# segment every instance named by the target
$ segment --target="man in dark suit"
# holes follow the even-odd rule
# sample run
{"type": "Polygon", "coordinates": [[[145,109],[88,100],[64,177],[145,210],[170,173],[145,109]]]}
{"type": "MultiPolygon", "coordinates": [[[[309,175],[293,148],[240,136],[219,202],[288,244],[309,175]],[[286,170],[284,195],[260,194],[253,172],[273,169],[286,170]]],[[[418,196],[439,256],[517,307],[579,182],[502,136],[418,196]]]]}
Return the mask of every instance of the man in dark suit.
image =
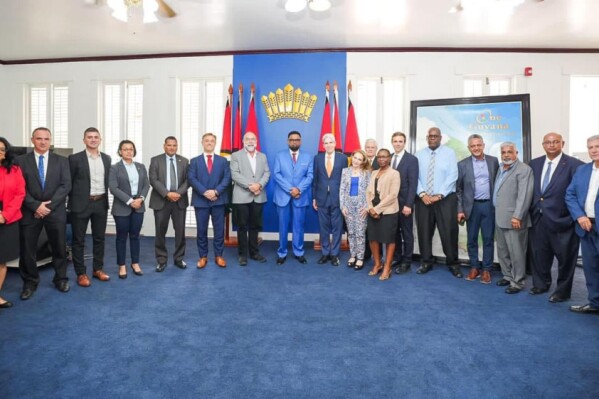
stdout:
{"type": "Polygon", "coordinates": [[[302,265],[307,263],[304,253],[305,212],[310,203],[311,196],[311,185],[313,178],[313,157],[304,151],[300,151],[301,143],[301,133],[292,130],[288,135],[288,148],[276,154],[273,173],[275,182],[274,197],[274,202],[276,206],[279,220],[279,247],[277,253],[277,264],[282,265],[286,260],[287,254],[289,223],[292,223],[293,238],[292,243],[294,256],[302,265]]]}
{"type": "Polygon", "coordinates": [[[85,130],[83,139],[86,149],[80,152],[69,156],[69,163],[72,187],[69,196],[68,206],[71,212],[71,220],[73,235],[72,249],[73,253],[73,262],[79,286],[88,287],[91,283],[86,273],[84,257],[85,238],[88,224],[91,220],[91,226],[93,249],[93,276],[101,281],[107,281],[111,278],[103,271],[105,243],[105,234],[108,210],[108,187],[111,158],[106,154],[100,152],[101,136],[98,130],[94,126],[85,130]]]}
{"type": "Polygon", "coordinates": [[[155,255],[157,263],[156,272],[163,272],[167,266],[168,256],[165,237],[168,229],[169,222],[172,218],[175,235],[175,250],[173,255],[174,265],[181,269],[185,269],[187,265],[184,260],[186,244],[185,239],[185,222],[187,208],[189,204],[187,175],[189,164],[188,159],[176,154],[178,147],[177,138],[170,136],[164,140],[164,153],[151,158],[148,174],[150,184],[153,188],[150,198],[149,207],[154,210],[155,222],[155,255]]]}
{"type": "Polygon", "coordinates": [[[599,213],[599,194],[599,135],[594,135],[587,139],[588,152],[592,162],[578,167],[566,192],[565,201],[571,216],[576,222],[575,227],[576,234],[580,237],[584,271],[588,293],[588,304],[570,306],[570,312],[599,315],[599,228],[596,222],[596,218],[599,213]]]}
{"type": "Polygon", "coordinates": [[[534,296],[548,291],[552,281],[551,270],[554,257],[558,259],[558,270],[557,283],[553,293],[549,298],[550,302],[562,302],[570,298],[574,274],[578,255],[579,239],[575,232],[574,223],[568,211],[565,201],[564,194],[576,170],[583,162],[567,155],[562,152],[564,142],[560,134],[551,132],[544,136],[542,144],[546,155],[533,159],[529,164],[533,171],[534,179],[533,199],[530,212],[532,225],[530,232],[529,249],[532,253],[532,267],[533,287],[529,292],[534,296]]]}
{"type": "Polygon", "coordinates": [[[392,136],[392,145],[394,149],[394,153],[391,160],[391,166],[400,173],[400,190],[398,196],[399,207],[400,211],[398,217],[398,225],[395,242],[394,264],[398,266],[394,269],[396,274],[403,274],[410,270],[412,259],[414,246],[413,223],[413,214],[418,182],[419,167],[417,158],[413,155],[405,151],[406,139],[406,135],[401,132],[395,132],[392,136]]]}
{"type": "MultiPolygon", "coordinates": [[[[378,145],[375,139],[369,138],[365,141],[364,148],[364,150],[367,155],[367,157],[371,166],[372,170],[376,170],[379,168],[376,155],[378,150],[378,145]]],[[[367,246],[366,245],[368,251],[368,244],[367,246]]]]}
{"type": "Polygon", "coordinates": [[[231,175],[229,163],[225,158],[215,154],[216,136],[212,133],[206,133],[202,137],[203,154],[191,160],[188,176],[188,183],[193,188],[192,205],[195,209],[197,228],[197,243],[199,255],[197,267],[201,269],[206,266],[208,259],[208,224],[211,216],[214,234],[213,243],[215,255],[215,263],[220,267],[226,267],[226,261],[223,257],[225,229],[225,207],[228,202],[228,189],[231,183],[231,175]]]}
{"type": "Polygon", "coordinates": [[[333,134],[328,133],[323,135],[322,141],[325,152],[314,156],[312,189],[313,199],[313,208],[318,212],[320,240],[322,255],[317,264],[323,264],[329,261],[336,267],[341,263],[339,259],[341,238],[343,231],[343,219],[340,208],[339,195],[342,170],[348,166],[347,156],[341,153],[335,153],[336,141],[333,134]]]}
{"type": "Polygon", "coordinates": [[[491,284],[491,269],[494,258],[494,245],[495,211],[492,203],[491,196],[494,190],[494,184],[499,165],[497,158],[484,153],[485,144],[481,135],[473,134],[468,137],[468,148],[472,156],[461,160],[458,164],[458,178],[456,186],[457,202],[457,219],[459,223],[467,222],[467,247],[471,268],[466,280],[473,281],[480,276],[480,282],[484,284],[491,284]],[[480,233],[482,235],[483,247],[482,267],[483,271],[481,276],[480,270],[478,241],[480,233]]]}
{"type": "Polygon", "coordinates": [[[21,156],[17,160],[26,182],[26,195],[22,207],[23,217],[20,222],[20,249],[19,270],[24,283],[21,295],[21,300],[27,300],[34,294],[40,280],[36,262],[37,244],[42,228],[46,229],[52,252],[52,261],[55,271],[53,282],[56,288],[62,292],[69,292],[67,273],[66,250],[65,236],[66,232],[66,198],[71,189],[71,181],[68,160],[56,154],[50,153],[51,133],[49,129],[41,127],[35,129],[32,134],[33,151],[21,156]]]}

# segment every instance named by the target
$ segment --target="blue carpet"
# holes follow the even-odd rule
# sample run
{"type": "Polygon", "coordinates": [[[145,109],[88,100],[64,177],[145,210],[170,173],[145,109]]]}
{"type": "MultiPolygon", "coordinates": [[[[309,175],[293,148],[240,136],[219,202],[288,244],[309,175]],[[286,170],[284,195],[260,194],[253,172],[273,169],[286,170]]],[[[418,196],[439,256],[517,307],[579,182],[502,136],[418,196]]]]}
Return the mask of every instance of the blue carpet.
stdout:
{"type": "Polygon", "coordinates": [[[316,265],[319,254],[307,250],[308,266],[289,258],[284,266],[275,266],[276,243],[263,243],[262,253],[270,259],[265,265],[252,262],[245,268],[237,266],[235,249],[225,249],[229,267],[220,270],[212,261],[203,271],[195,268],[197,253],[193,239],[188,239],[187,270],[180,270],[170,264],[162,274],[154,272],[153,238],[142,239],[142,266],[146,275],[117,279],[113,237],[108,239],[106,270],[113,279],[105,284],[94,279],[90,288],[77,287],[70,264],[71,292],[63,294],[52,288],[52,269],[42,269],[42,282],[31,301],[19,301],[21,281],[16,270],[10,270],[2,295],[16,304],[12,309],[0,311],[0,398],[382,398],[599,398],[599,317],[572,314],[568,309],[569,304],[586,302],[586,289],[581,270],[577,270],[573,301],[550,305],[546,295],[505,295],[501,287],[456,279],[441,265],[425,276],[409,273],[384,282],[367,275],[368,266],[357,272],[344,266],[316,265]]]}

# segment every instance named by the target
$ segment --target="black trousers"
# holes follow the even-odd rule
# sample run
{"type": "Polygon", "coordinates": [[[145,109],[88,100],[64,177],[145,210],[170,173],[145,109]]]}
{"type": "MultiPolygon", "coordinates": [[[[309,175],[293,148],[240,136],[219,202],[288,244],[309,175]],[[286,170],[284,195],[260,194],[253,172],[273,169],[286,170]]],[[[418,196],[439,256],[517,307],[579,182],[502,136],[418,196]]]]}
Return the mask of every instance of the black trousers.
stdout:
{"type": "Polygon", "coordinates": [[[410,264],[412,261],[414,246],[413,221],[413,212],[408,216],[406,216],[401,212],[402,206],[400,206],[400,211],[398,215],[398,225],[395,242],[396,244],[394,259],[398,262],[410,264]]]}
{"type": "Polygon", "coordinates": [[[432,243],[435,229],[438,228],[443,250],[446,257],[446,264],[450,266],[458,264],[458,226],[456,217],[457,213],[457,196],[453,193],[431,205],[427,206],[420,200],[416,200],[416,218],[419,247],[423,264],[435,264],[432,248],[432,243]]]}
{"type": "Polygon", "coordinates": [[[177,202],[166,201],[166,202],[161,210],[154,209],[155,223],[155,255],[157,263],[162,264],[166,264],[168,260],[168,252],[166,246],[166,234],[168,229],[169,221],[172,220],[175,236],[175,248],[173,256],[174,261],[184,260],[186,246],[185,235],[185,223],[187,208],[181,209],[177,202]]]}
{"type": "Polygon", "coordinates": [[[263,210],[263,203],[250,202],[252,203],[240,204],[235,204],[234,209],[234,221],[238,228],[237,237],[238,235],[238,250],[239,256],[247,257],[249,252],[249,256],[251,257],[259,254],[258,241],[258,233],[262,230],[263,210]]]}
{"type": "Polygon", "coordinates": [[[86,268],[84,260],[84,254],[85,238],[88,224],[91,222],[92,243],[93,251],[93,271],[102,270],[104,264],[105,242],[105,236],[107,221],[107,197],[96,201],[90,200],[86,209],[82,212],[71,212],[71,220],[73,235],[72,248],[74,269],[77,275],[86,274],[86,268]]]}

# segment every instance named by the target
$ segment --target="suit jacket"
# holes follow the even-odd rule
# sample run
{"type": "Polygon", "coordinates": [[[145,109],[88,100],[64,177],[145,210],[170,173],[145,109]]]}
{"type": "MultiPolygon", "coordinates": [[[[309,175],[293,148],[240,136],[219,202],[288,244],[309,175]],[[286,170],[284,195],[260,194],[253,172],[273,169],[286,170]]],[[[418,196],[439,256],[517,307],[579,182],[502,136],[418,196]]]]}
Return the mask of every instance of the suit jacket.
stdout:
{"type": "MultiPolygon", "coordinates": [[[[566,204],[571,216],[574,221],[583,216],[587,216],[585,209],[586,198],[589,190],[589,185],[593,167],[593,161],[578,167],[566,191],[565,198],[566,204]]],[[[579,237],[583,237],[588,233],[582,229],[578,223],[575,223],[575,231],[579,237]]],[[[595,217],[599,216],[599,194],[594,202],[595,217]]],[[[599,226],[595,222],[594,227],[597,233],[599,233],[599,226]]]]}
{"type": "MultiPolygon", "coordinates": [[[[167,173],[170,173],[170,169],[167,169],[167,163],[166,156],[164,153],[151,158],[149,169],[149,180],[152,190],[150,197],[149,206],[152,209],[159,210],[163,208],[166,202],[166,195],[171,191],[166,187],[167,179],[167,173]]],[[[177,202],[177,206],[181,209],[187,208],[189,204],[188,191],[188,181],[187,177],[188,173],[189,163],[188,159],[179,155],[175,155],[176,163],[176,169],[178,186],[176,192],[181,195],[181,199],[177,202]]]]}
{"type": "Polygon", "coordinates": [[[25,197],[25,182],[21,170],[18,166],[13,165],[10,172],[7,171],[5,167],[0,167],[0,196],[0,202],[2,205],[0,208],[7,224],[14,223],[22,218],[22,212],[21,208],[25,197]]]}
{"type": "Polygon", "coordinates": [[[555,169],[549,183],[544,192],[541,192],[542,176],[546,156],[539,157],[532,160],[529,165],[532,168],[534,177],[534,185],[533,198],[530,212],[532,224],[535,225],[540,219],[542,213],[546,218],[546,224],[549,229],[554,232],[559,232],[572,228],[574,223],[567,208],[564,195],[569,185],[576,170],[583,162],[577,159],[562,153],[560,162],[557,166],[552,164],[555,169]]]}
{"type": "Polygon", "coordinates": [[[329,194],[330,205],[339,207],[339,195],[342,171],[348,166],[348,160],[347,156],[341,153],[335,152],[333,169],[329,178],[326,169],[326,153],[319,153],[314,157],[313,166],[313,174],[312,189],[313,199],[316,200],[317,206],[326,206],[327,194],[329,194]]]}
{"type": "Polygon", "coordinates": [[[208,171],[204,154],[192,159],[189,169],[188,176],[188,181],[193,189],[192,198],[192,206],[203,208],[220,205],[224,205],[228,204],[228,190],[231,183],[231,175],[229,163],[224,157],[214,154],[212,172],[208,174],[208,171]],[[208,190],[215,190],[219,193],[216,201],[210,201],[202,195],[208,190]]]}
{"type": "MultiPolygon", "coordinates": [[[[457,205],[458,213],[464,213],[466,218],[468,220],[474,204],[475,186],[475,181],[474,170],[472,162],[472,155],[458,162],[458,179],[456,185],[457,205]]],[[[489,177],[490,194],[490,198],[492,198],[494,191],[494,186],[499,166],[498,159],[493,156],[484,154],[487,165],[489,177]]]]}
{"type": "MultiPolygon", "coordinates": [[[[89,163],[86,151],[84,150],[78,153],[70,155],[68,158],[70,170],[72,187],[69,196],[68,207],[73,212],[81,212],[85,210],[89,202],[90,190],[90,174],[89,163]]],[[[109,176],[111,164],[111,157],[104,153],[100,153],[104,168],[104,185],[105,193],[108,194],[109,176]]],[[[106,209],[108,209],[108,201],[106,201],[106,209]]]]}
{"type": "Polygon", "coordinates": [[[309,206],[312,198],[311,191],[311,185],[313,178],[313,158],[305,151],[300,150],[297,161],[294,165],[289,149],[286,149],[277,153],[275,157],[274,168],[274,177],[276,185],[274,191],[274,203],[279,206],[285,206],[290,202],[291,198],[290,192],[293,187],[297,187],[301,194],[299,198],[293,200],[294,206],[299,207],[309,206]]]}
{"type": "Polygon", "coordinates": [[[512,217],[520,219],[522,228],[529,228],[531,225],[529,210],[532,199],[533,191],[533,178],[532,169],[527,165],[517,160],[507,172],[502,181],[498,182],[501,171],[498,171],[495,185],[497,190],[495,208],[495,215],[496,225],[501,228],[508,229],[512,229],[511,220],[512,217]]]}
{"type": "MultiPolygon", "coordinates": [[[[139,213],[145,212],[145,199],[142,203],[142,206],[136,210],[126,203],[132,198],[132,192],[127,171],[122,160],[111,166],[109,181],[109,190],[114,196],[112,207],[111,214],[115,216],[126,216],[130,215],[132,211],[139,213]]],[[[139,162],[134,162],[139,175],[138,187],[137,192],[137,197],[142,197],[146,198],[149,190],[149,184],[148,175],[145,166],[139,162]]]]}
{"type": "Polygon", "coordinates": [[[377,188],[379,192],[380,202],[377,206],[373,206],[372,201],[375,196],[375,182],[378,175],[379,175],[380,169],[373,171],[370,177],[370,181],[367,189],[366,196],[369,209],[374,208],[377,214],[393,214],[399,212],[398,194],[400,190],[400,175],[395,169],[389,168],[380,178],[377,185],[377,188]]]}
{"type": "Polygon", "coordinates": [[[376,154],[371,165],[371,169],[374,170],[378,170],[379,168],[378,162],[376,156],[376,154]]]}
{"type": "Polygon", "coordinates": [[[403,156],[396,169],[399,173],[401,182],[400,189],[398,196],[400,210],[405,206],[413,209],[415,199],[417,195],[417,191],[419,168],[418,159],[413,155],[406,151],[403,156]]]}
{"type": "MultiPolygon", "coordinates": [[[[342,209],[346,208],[349,201],[351,184],[352,172],[351,167],[343,169],[342,174],[340,186],[340,208],[342,209]]],[[[363,174],[359,177],[358,192],[358,197],[363,203],[363,207],[367,208],[366,193],[369,183],[371,174],[370,171],[363,171],[363,174]]]]}
{"type": "Polygon", "coordinates": [[[17,157],[17,162],[21,168],[22,173],[26,183],[26,193],[22,208],[23,217],[21,221],[22,224],[28,224],[35,220],[34,213],[42,202],[47,201],[51,201],[47,206],[52,212],[43,219],[51,223],[66,222],[66,199],[68,194],[71,190],[71,179],[68,161],[65,157],[49,152],[46,167],[46,172],[45,185],[43,191],[41,186],[36,159],[33,151],[17,157]]]}
{"type": "Polygon", "coordinates": [[[234,184],[232,198],[233,204],[241,204],[254,202],[259,203],[265,203],[267,199],[265,188],[270,178],[270,170],[265,153],[256,151],[254,156],[256,161],[256,169],[255,173],[253,172],[245,148],[232,154],[230,163],[231,175],[234,184]],[[254,195],[248,188],[252,183],[257,183],[261,185],[262,189],[258,196],[254,195]]]}

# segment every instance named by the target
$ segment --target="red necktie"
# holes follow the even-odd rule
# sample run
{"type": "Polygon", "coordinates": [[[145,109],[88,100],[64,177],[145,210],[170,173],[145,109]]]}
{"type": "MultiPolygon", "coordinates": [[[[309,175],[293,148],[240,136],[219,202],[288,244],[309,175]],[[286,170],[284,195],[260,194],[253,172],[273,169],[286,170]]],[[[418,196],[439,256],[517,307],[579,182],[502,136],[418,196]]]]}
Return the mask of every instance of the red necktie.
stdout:
{"type": "Polygon", "coordinates": [[[297,162],[296,153],[292,153],[292,156],[294,164],[297,162]]]}
{"type": "Polygon", "coordinates": [[[208,173],[211,174],[213,165],[212,155],[207,155],[208,161],[207,159],[207,163],[208,173]]]}

